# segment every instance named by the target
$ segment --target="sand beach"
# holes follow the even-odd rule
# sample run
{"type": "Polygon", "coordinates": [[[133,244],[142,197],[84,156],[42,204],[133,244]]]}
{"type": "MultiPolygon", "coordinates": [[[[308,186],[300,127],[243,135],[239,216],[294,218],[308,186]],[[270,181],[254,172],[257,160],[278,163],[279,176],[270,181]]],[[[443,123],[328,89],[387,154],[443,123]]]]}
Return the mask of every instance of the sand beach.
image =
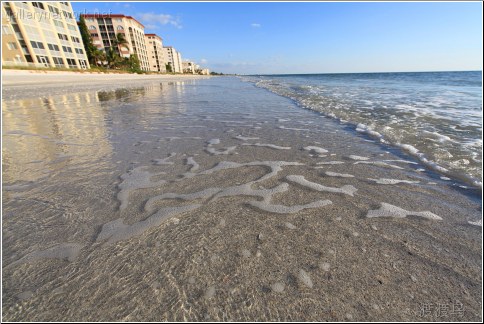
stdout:
{"type": "Polygon", "coordinates": [[[322,114],[299,107],[295,102],[235,77],[198,77],[72,74],[44,74],[4,71],[2,112],[3,162],[2,285],[3,320],[8,321],[480,321],[482,317],[482,189],[466,186],[431,169],[401,149],[380,142],[322,114]]]}

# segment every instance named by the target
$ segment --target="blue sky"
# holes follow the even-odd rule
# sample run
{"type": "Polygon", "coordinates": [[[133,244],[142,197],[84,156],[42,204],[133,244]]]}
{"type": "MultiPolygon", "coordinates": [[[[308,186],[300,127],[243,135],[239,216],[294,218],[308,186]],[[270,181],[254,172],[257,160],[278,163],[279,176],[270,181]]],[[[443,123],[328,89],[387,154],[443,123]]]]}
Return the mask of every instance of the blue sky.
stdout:
{"type": "Polygon", "coordinates": [[[182,53],[182,58],[193,60],[217,72],[248,74],[286,73],[336,73],[359,72],[417,71],[482,70],[482,4],[478,2],[444,2],[358,3],[352,2],[338,3],[213,3],[119,2],[72,2],[75,13],[119,13],[133,16],[146,26],[145,33],[156,33],[162,37],[165,45],[173,46],[182,53]]]}

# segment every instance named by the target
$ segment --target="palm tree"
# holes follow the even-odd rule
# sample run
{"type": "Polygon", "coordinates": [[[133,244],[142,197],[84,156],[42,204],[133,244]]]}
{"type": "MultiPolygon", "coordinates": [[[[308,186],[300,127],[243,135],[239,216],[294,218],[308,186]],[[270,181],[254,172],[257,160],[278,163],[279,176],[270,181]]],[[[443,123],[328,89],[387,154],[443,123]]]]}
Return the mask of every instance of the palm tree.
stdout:
{"type": "Polygon", "coordinates": [[[91,52],[95,64],[97,65],[95,66],[99,66],[98,62],[101,62],[101,64],[106,60],[106,56],[104,52],[96,48],[91,52]]]}
{"type": "Polygon", "coordinates": [[[127,48],[128,42],[126,39],[124,34],[122,33],[118,33],[117,32],[116,37],[112,42],[113,46],[116,46],[118,50],[119,53],[121,53],[121,49],[124,47],[125,48],[127,48]]]}
{"type": "Polygon", "coordinates": [[[106,54],[106,59],[108,63],[108,68],[110,68],[115,67],[120,60],[120,56],[116,53],[113,47],[110,47],[107,53],[106,54]]]}

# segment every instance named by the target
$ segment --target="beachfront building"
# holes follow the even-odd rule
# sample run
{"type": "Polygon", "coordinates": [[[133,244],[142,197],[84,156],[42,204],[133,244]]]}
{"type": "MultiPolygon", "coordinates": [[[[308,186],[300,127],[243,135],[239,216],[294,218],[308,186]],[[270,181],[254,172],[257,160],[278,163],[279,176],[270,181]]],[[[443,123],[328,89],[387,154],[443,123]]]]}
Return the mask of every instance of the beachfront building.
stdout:
{"type": "Polygon", "coordinates": [[[122,14],[83,14],[80,16],[84,17],[86,24],[94,44],[98,49],[108,53],[111,48],[122,57],[129,58],[133,53],[137,56],[140,63],[141,70],[150,71],[150,63],[148,57],[148,52],[145,40],[144,27],[141,23],[131,16],[126,16],[122,14]],[[120,45],[117,39],[117,34],[123,34],[126,43],[120,45]]]}
{"type": "Polygon", "coordinates": [[[199,73],[200,74],[205,75],[209,75],[210,73],[209,69],[205,68],[206,69],[201,69],[199,73]]]}
{"type": "Polygon", "coordinates": [[[155,34],[145,34],[145,41],[147,48],[150,70],[156,72],[166,73],[166,64],[164,59],[163,50],[162,38],[155,34]]]}
{"type": "Polygon", "coordinates": [[[80,34],[74,15],[73,10],[69,2],[2,2],[2,65],[41,67],[56,67],[80,69],[88,69],[89,65],[80,34]]]}
{"type": "MultiPolygon", "coordinates": [[[[171,46],[165,46],[167,47],[163,47],[164,53],[164,58],[166,63],[171,67],[171,72],[174,73],[183,73],[181,55],[176,49],[171,46]]],[[[167,68],[168,72],[170,69],[167,68]]]]}
{"type": "Polygon", "coordinates": [[[183,73],[188,74],[196,74],[195,65],[195,63],[190,61],[184,61],[186,62],[182,62],[182,65],[183,73]]]}

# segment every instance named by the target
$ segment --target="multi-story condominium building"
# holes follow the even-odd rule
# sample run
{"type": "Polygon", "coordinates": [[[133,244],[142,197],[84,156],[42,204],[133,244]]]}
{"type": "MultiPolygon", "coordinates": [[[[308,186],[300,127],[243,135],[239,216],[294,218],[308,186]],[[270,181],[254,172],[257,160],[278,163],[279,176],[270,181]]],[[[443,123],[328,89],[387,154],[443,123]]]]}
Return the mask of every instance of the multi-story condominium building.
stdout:
{"type": "Polygon", "coordinates": [[[93,44],[99,49],[108,52],[111,47],[122,57],[128,57],[132,54],[136,54],[139,60],[141,69],[145,71],[150,71],[150,65],[146,43],[145,41],[144,26],[134,18],[130,16],[126,16],[122,14],[83,14],[87,27],[93,40],[93,44]],[[118,32],[123,34],[127,44],[118,44],[116,40],[118,32]]]}
{"type": "Polygon", "coordinates": [[[195,63],[190,61],[184,61],[186,62],[182,62],[183,73],[191,74],[195,74],[195,63]]]}
{"type": "Polygon", "coordinates": [[[79,29],[76,22],[72,8],[69,2],[2,2],[2,64],[7,65],[35,66],[40,67],[60,67],[82,69],[90,68],[84,49],[79,29]]]}
{"type": "Polygon", "coordinates": [[[209,75],[210,73],[209,69],[205,68],[206,69],[201,69],[200,74],[205,75],[209,75]]]}
{"type": "Polygon", "coordinates": [[[163,50],[162,38],[155,34],[145,34],[145,42],[147,47],[150,70],[155,72],[159,72],[166,73],[166,64],[164,59],[163,50]]]}
{"type": "Polygon", "coordinates": [[[176,73],[183,73],[181,55],[176,49],[170,46],[166,46],[168,47],[163,47],[164,51],[164,56],[165,60],[171,67],[171,72],[176,73]]]}

